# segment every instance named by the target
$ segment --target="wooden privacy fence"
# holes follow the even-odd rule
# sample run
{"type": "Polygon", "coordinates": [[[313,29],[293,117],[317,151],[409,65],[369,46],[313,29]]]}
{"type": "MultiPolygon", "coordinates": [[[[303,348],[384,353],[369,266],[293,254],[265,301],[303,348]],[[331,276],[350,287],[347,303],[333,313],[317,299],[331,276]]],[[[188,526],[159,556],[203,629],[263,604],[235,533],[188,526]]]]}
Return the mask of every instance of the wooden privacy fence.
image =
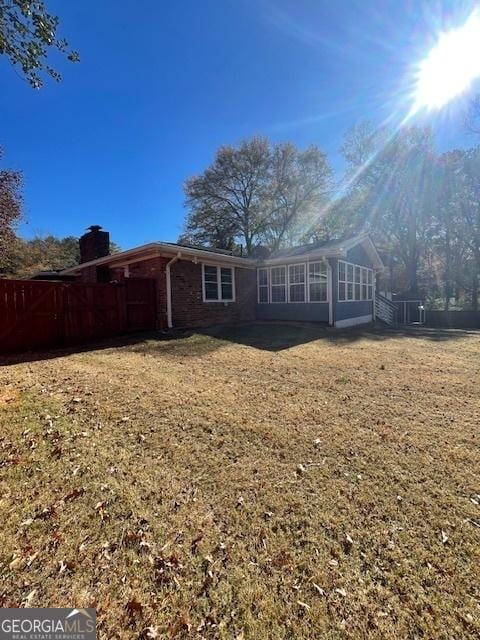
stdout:
{"type": "Polygon", "coordinates": [[[480,328],[480,312],[470,311],[453,311],[427,310],[426,315],[426,326],[448,328],[480,328]]]}
{"type": "Polygon", "coordinates": [[[87,284],[18,280],[0,280],[0,353],[9,353],[55,346],[66,346],[135,331],[150,330],[156,328],[156,295],[155,280],[132,278],[118,284],[87,284]]]}

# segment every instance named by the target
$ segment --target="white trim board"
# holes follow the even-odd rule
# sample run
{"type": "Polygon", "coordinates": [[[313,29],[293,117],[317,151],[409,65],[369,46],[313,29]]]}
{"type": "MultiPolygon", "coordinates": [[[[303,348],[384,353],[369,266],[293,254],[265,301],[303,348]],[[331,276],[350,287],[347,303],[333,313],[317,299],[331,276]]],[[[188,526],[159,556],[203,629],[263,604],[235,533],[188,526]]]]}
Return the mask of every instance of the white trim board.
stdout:
{"type": "Polygon", "coordinates": [[[372,313],[367,315],[354,317],[336,321],[335,323],[335,327],[340,328],[344,328],[352,326],[364,324],[369,323],[373,321],[373,317],[372,313]]]}

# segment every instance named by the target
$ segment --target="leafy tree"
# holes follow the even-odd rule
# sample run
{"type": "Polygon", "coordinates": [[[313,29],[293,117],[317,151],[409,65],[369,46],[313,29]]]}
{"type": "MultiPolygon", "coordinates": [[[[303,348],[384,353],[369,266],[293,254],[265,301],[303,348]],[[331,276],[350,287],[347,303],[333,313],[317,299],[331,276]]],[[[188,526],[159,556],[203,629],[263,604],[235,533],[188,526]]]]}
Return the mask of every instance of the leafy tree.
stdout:
{"type": "Polygon", "coordinates": [[[61,78],[60,74],[47,63],[48,52],[53,49],[65,55],[69,61],[75,62],[79,60],[78,53],[70,50],[67,41],[57,37],[59,18],[48,13],[42,0],[0,0],[0,55],[5,55],[15,67],[20,68],[26,80],[35,88],[40,88],[43,84],[43,76],[46,74],[58,82],[61,78]]]}
{"type": "Polygon", "coordinates": [[[343,145],[343,152],[347,162],[347,177],[345,183],[345,195],[346,210],[350,215],[346,225],[350,230],[369,229],[380,243],[385,243],[402,261],[405,271],[408,291],[413,295],[419,295],[418,269],[425,249],[435,204],[435,158],[431,133],[428,129],[422,129],[415,127],[407,128],[393,134],[385,130],[377,131],[366,123],[355,129],[343,145]]]}
{"type": "Polygon", "coordinates": [[[258,245],[265,244],[272,247],[290,243],[303,234],[306,228],[312,226],[312,218],[325,202],[331,187],[331,172],[325,155],[316,147],[311,147],[304,151],[300,151],[290,144],[271,145],[266,138],[255,138],[242,142],[238,147],[224,146],[218,150],[213,163],[203,174],[191,178],[185,183],[186,203],[189,210],[184,233],[181,239],[223,248],[233,248],[239,244],[244,245],[248,255],[254,253],[258,245]]]}
{"type": "MultiPolygon", "coordinates": [[[[14,232],[15,224],[19,219],[21,215],[22,199],[21,195],[22,177],[19,172],[5,169],[0,169],[0,269],[6,268],[12,241],[14,238],[14,232]]],[[[0,159],[2,156],[2,151],[0,147],[0,159]]]]}
{"type": "MultiPolygon", "coordinates": [[[[42,236],[37,236],[29,240],[14,237],[12,244],[6,274],[12,277],[30,277],[41,271],[57,271],[78,264],[80,260],[79,242],[77,237],[71,236],[59,238],[52,235],[42,236]]],[[[110,253],[116,253],[121,250],[118,245],[112,242],[110,246],[110,253]]]]}

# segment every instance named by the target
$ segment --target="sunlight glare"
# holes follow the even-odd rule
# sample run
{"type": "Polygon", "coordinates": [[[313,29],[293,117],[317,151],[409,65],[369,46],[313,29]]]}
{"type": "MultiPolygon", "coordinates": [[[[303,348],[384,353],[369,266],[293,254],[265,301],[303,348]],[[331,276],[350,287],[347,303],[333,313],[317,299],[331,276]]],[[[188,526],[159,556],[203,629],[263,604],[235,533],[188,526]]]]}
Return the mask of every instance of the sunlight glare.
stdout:
{"type": "Polygon", "coordinates": [[[480,13],[475,11],[470,16],[463,26],[441,34],[436,44],[419,66],[415,94],[415,111],[422,108],[433,109],[439,109],[469,88],[472,83],[480,74],[480,13]]]}

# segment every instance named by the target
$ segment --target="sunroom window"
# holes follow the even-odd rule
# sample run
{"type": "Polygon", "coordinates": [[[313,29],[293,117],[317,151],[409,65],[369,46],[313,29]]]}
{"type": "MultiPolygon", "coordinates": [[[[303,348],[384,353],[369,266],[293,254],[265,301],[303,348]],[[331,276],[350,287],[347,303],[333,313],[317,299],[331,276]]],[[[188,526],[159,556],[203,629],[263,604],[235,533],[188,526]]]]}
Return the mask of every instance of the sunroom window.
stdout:
{"type": "Polygon", "coordinates": [[[373,273],[372,269],[356,265],[339,260],[338,267],[338,297],[339,301],[359,301],[364,300],[371,301],[373,298],[373,273]]]}
{"type": "Polygon", "coordinates": [[[301,264],[297,265],[289,265],[289,302],[305,302],[305,264],[301,264]]]}
{"type": "Polygon", "coordinates": [[[259,303],[268,303],[269,299],[269,285],[268,268],[263,268],[258,270],[258,299],[259,303]]]}
{"type": "Polygon", "coordinates": [[[309,263],[309,298],[310,302],[323,302],[327,301],[327,266],[325,262],[309,263]]]}
{"type": "Polygon", "coordinates": [[[272,267],[271,272],[271,302],[274,303],[286,302],[286,266],[281,266],[279,267],[272,267]]]}

